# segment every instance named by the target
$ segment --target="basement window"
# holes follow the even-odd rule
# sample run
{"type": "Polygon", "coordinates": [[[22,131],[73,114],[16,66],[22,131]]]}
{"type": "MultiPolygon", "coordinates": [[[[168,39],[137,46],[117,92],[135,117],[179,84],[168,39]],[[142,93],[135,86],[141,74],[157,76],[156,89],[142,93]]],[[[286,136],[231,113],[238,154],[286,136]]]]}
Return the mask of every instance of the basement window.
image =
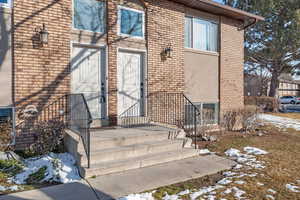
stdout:
{"type": "MultiPolygon", "coordinates": [[[[218,124],[219,122],[219,103],[202,103],[198,102],[200,103],[194,103],[194,104],[198,109],[200,111],[200,115],[197,119],[197,124],[202,125],[211,125],[218,124]]],[[[190,105],[186,105],[185,110],[186,116],[186,120],[188,120],[184,123],[187,125],[190,125],[194,123],[193,120],[194,120],[193,113],[194,108],[190,105]]]]}
{"type": "Polygon", "coordinates": [[[144,27],[145,23],[144,25],[145,18],[144,20],[144,12],[139,10],[128,8],[120,6],[119,8],[118,17],[118,34],[122,36],[130,37],[139,38],[143,39],[144,37],[145,28],[144,27]]]}
{"type": "Polygon", "coordinates": [[[218,36],[219,31],[218,24],[212,21],[210,21],[198,18],[192,17],[186,17],[185,20],[185,46],[186,48],[190,48],[198,50],[217,52],[218,50],[218,36]]]}
{"type": "Polygon", "coordinates": [[[105,19],[106,7],[104,2],[95,0],[73,0],[73,8],[74,6],[73,15],[73,27],[76,29],[89,31],[94,32],[103,33],[105,30],[105,19]]]}

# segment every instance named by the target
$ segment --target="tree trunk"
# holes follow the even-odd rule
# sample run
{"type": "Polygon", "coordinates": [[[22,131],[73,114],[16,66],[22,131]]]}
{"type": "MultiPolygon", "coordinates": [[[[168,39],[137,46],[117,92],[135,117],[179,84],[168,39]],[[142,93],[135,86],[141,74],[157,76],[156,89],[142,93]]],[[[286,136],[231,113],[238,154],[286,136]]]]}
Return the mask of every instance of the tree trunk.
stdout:
{"type": "Polygon", "coordinates": [[[278,78],[279,76],[277,72],[278,71],[274,71],[272,74],[271,82],[270,87],[269,96],[271,97],[275,97],[277,94],[277,90],[279,86],[279,82],[278,78]]]}

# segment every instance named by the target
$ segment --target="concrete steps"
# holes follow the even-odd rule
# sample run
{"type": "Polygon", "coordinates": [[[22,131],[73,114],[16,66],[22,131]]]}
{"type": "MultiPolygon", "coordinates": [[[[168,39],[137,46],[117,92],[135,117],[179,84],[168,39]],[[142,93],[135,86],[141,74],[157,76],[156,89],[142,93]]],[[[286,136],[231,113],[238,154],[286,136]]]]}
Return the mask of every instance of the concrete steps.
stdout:
{"type": "MultiPolygon", "coordinates": [[[[142,143],[133,144],[133,145],[115,147],[111,148],[103,148],[99,147],[96,151],[94,147],[92,151],[91,152],[91,164],[108,161],[120,160],[124,158],[128,158],[137,157],[153,153],[157,153],[169,151],[180,150],[182,149],[183,141],[184,140],[164,140],[160,141],[150,141],[142,143]]],[[[86,161],[86,157],[82,156],[83,162],[84,164],[86,161]]]]}
{"type": "Polygon", "coordinates": [[[66,146],[68,151],[74,155],[80,168],[80,172],[83,177],[97,176],[130,170],[179,160],[199,155],[197,150],[190,148],[183,148],[186,139],[177,130],[162,128],[145,128],[127,129],[117,128],[115,129],[109,129],[93,130],[91,133],[91,151],[90,168],[87,168],[87,158],[80,137],[71,131],[67,131],[67,135],[65,141],[66,146]]]}
{"type": "Polygon", "coordinates": [[[90,168],[89,169],[85,168],[81,168],[81,174],[85,177],[99,176],[119,172],[123,172],[129,170],[137,169],[141,168],[160,164],[184,159],[192,157],[199,155],[198,151],[194,149],[179,149],[181,150],[170,151],[158,153],[151,153],[143,156],[135,157],[127,159],[104,162],[100,162],[96,164],[92,164],[90,168]]]}

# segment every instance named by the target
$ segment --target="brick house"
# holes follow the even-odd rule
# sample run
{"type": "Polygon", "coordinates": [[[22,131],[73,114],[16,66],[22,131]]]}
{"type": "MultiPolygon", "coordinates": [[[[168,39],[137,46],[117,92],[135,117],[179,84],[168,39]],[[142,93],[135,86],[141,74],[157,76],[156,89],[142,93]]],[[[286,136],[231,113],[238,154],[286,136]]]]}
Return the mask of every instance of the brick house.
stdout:
{"type": "MultiPolygon", "coordinates": [[[[118,116],[125,112],[133,105],[139,103],[139,114],[149,104],[146,99],[149,94],[161,93],[185,94],[185,98],[200,110],[209,109],[214,113],[212,123],[217,123],[220,113],[228,109],[243,107],[244,90],[243,83],[244,41],[244,29],[264,18],[208,0],[55,0],[0,0],[2,6],[1,11],[1,23],[7,26],[1,26],[1,40],[7,33],[6,38],[14,38],[6,42],[5,51],[1,42],[1,54],[6,53],[1,57],[0,80],[1,84],[0,105],[15,107],[17,115],[29,105],[34,105],[39,112],[65,94],[76,93],[83,93],[93,119],[92,126],[97,127],[116,125],[118,116]],[[41,36],[47,37],[48,32],[48,40],[42,40],[41,36]],[[9,17],[13,11],[13,18],[9,17]]],[[[17,138],[18,145],[22,145],[31,141],[26,133],[18,133],[17,138]]],[[[58,112],[58,109],[52,108],[52,112],[58,112]]]]}

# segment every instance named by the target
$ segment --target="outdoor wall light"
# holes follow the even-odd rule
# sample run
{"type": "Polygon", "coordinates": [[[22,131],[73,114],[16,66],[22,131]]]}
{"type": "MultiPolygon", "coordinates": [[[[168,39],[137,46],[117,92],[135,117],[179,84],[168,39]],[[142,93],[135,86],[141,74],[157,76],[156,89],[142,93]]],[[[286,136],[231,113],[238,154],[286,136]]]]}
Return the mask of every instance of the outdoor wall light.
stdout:
{"type": "Polygon", "coordinates": [[[39,41],[42,45],[44,44],[48,44],[48,40],[49,34],[44,23],[43,22],[43,26],[41,27],[37,27],[35,30],[35,31],[39,36],[39,41]]]}
{"type": "Polygon", "coordinates": [[[171,54],[173,50],[171,44],[167,44],[169,45],[164,49],[164,53],[163,51],[165,57],[168,58],[172,58],[171,55],[171,54]]]}

